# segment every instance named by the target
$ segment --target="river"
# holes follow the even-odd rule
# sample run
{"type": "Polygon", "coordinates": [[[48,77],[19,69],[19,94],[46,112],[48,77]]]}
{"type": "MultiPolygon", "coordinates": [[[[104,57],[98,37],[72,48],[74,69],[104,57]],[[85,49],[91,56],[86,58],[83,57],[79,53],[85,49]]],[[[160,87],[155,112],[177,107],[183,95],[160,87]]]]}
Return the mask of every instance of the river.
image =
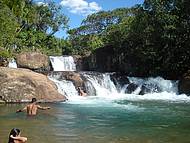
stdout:
{"type": "MultiPolygon", "coordinates": [[[[85,97],[78,96],[78,93],[73,83],[64,79],[61,72],[54,72],[48,75],[51,80],[56,84],[60,93],[67,96],[68,100],[67,102],[61,103],[44,104],[41,106],[51,106],[50,110],[39,111],[38,115],[34,117],[29,117],[24,113],[15,113],[16,110],[24,107],[24,104],[0,104],[0,143],[7,143],[10,130],[15,127],[21,129],[22,135],[28,138],[28,143],[109,143],[190,143],[190,97],[184,94],[180,95],[178,93],[178,81],[174,81],[166,80],[160,77],[152,78],[152,77],[143,79],[132,77],[128,77],[130,82],[123,85],[113,83],[111,79],[112,73],[80,72],[80,73],[85,79],[85,84],[86,90],[89,96],[85,97]],[[137,85],[132,92],[128,93],[128,86],[131,84],[137,85]],[[143,88],[146,89],[143,95],[139,95],[143,88]]],[[[75,71],[76,68],[71,57],[66,59],[62,57],[50,57],[55,71],[62,71],[66,70],[75,71]],[[56,63],[69,62],[68,64],[63,64],[63,67],[56,63]]]]}
{"type": "Polygon", "coordinates": [[[0,132],[0,143],[6,143],[7,141],[9,132],[14,127],[21,129],[22,135],[28,137],[28,143],[101,143],[165,143],[186,143],[190,142],[190,111],[189,113],[190,106],[190,102],[162,101],[145,101],[113,100],[109,101],[96,98],[81,98],[74,102],[70,102],[53,104],[44,104],[52,107],[50,110],[43,111],[39,111],[38,115],[34,117],[27,117],[25,113],[15,113],[16,110],[24,106],[23,104],[15,105],[17,104],[7,105],[0,105],[0,123],[1,127],[0,132]]]}

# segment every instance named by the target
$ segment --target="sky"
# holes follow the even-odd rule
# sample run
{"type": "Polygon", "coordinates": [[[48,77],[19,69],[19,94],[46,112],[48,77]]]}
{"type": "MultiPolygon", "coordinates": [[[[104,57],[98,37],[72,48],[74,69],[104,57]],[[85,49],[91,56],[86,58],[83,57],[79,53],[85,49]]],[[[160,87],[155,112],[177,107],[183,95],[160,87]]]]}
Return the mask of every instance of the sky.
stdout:
{"type": "MultiPolygon", "coordinates": [[[[57,3],[55,4],[61,5],[63,10],[61,11],[69,18],[69,22],[68,24],[70,29],[74,28],[79,27],[83,19],[85,19],[87,15],[98,12],[99,11],[105,11],[112,10],[118,8],[127,7],[131,7],[135,5],[136,4],[142,4],[144,0],[53,0],[57,3]]],[[[58,31],[56,34],[55,32],[55,36],[60,38],[67,37],[66,31],[58,31]]]]}

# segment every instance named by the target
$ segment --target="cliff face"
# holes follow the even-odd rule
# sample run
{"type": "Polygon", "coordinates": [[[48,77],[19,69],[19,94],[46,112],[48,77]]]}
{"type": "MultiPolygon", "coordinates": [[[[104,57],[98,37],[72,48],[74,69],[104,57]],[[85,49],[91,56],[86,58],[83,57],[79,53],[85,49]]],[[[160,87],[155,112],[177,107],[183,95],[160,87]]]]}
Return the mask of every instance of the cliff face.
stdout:
{"type": "Polygon", "coordinates": [[[56,85],[51,81],[45,75],[33,72],[33,71],[25,69],[14,69],[12,68],[0,67],[0,98],[6,102],[22,102],[29,101],[34,97],[43,102],[48,102],[63,101],[66,99],[65,96],[58,93],[56,85]]]}
{"type": "Polygon", "coordinates": [[[180,72],[175,72],[165,68],[163,66],[161,63],[155,64],[152,63],[152,61],[142,60],[142,56],[138,53],[134,53],[132,54],[127,52],[127,48],[126,47],[125,51],[120,51],[118,48],[117,50],[113,47],[104,47],[96,50],[89,56],[83,59],[84,70],[92,71],[107,72],[118,72],[123,73],[126,75],[137,77],[147,77],[154,76],[152,77],[160,76],[167,79],[171,79],[176,80],[180,78],[181,77],[180,72]]]}
{"type": "Polygon", "coordinates": [[[95,51],[90,56],[85,58],[83,63],[85,66],[85,70],[95,71],[106,72],[120,72],[124,73],[128,75],[135,76],[147,76],[148,74],[146,65],[144,65],[143,66],[142,61],[138,61],[138,59],[131,55],[132,56],[127,56],[126,53],[121,51],[119,54],[114,52],[114,47],[103,47],[105,48],[100,48],[95,51]]]}

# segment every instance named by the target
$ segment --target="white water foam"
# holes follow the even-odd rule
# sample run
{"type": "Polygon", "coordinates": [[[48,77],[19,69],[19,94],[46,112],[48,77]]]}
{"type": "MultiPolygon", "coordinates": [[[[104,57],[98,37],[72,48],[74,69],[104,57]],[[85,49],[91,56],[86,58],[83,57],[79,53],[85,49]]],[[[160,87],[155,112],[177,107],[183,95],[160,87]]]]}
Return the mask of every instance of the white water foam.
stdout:
{"type": "Polygon", "coordinates": [[[162,91],[166,91],[170,93],[172,92],[173,93],[178,93],[178,89],[177,87],[178,81],[176,81],[166,80],[161,77],[152,78],[152,77],[144,79],[139,78],[135,77],[128,77],[130,82],[141,86],[144,84],[151,85],[151,84],[153,85],[157,85],[161,90],[162,91]]]}
{"type": "Polygon", "coordinates": [[[72,56],[61,56],[57,57],[53,56],[51,56],[49,57],[54,70],[55,71],[76,71],[76,66],[74,62],[74,60],[72,56]]]}
{"type": "Polygon", "coordinates": [[[11,59],[9,62],[8,67],[11,68],[17,68],[17,64],[15,60],[16,59],[11,59]]]}
{"type": "Polygon", "coordinates": [[[109,74],[102,74],[101,77],[99,77],[95,75],[90,75],[86,73],[83,73],[83,76],[86,77],[86,78],[88,81],[89,82],[92,84],[96,91],[96,96],[100,96],[98,97],[104,96],[108,96],[108,97],[112,94],[116,94],[118,93],[116,88],[113,82],[111,81],[110,76],[109,74]]]}
{"type": "MultiPolygon", "coordinates": [[[[130,82],[141,84],[145,82],[155,84],[160,87],[162,91],[160,93],[154,92],[156,93],[150,93],[142,95],[136,95],[138,94],[140,89],[138,88],[131,94],[126,94],[121,92],[119,93],[110,78],[109,74],[102,74],[101,77],[99,73],[98,77],[96,74],[92,75],[94,74],[83,73],[83,74],[86,78],[96,90],[96,96],[90,96],[84,97],[78,96],[78,94],[72,82],[64,81],[58,81],[54,79],[52,79],[56,84],[58,86],[59,92],[60,92],[67,95],[68,99],[67,103],[70,104],[78,104],[100,106],[111,106],[109,105],[115,106],[113,105],[120,106],[126,106],[124,105],[116,105],[117,100],[118,101],[124,100],[131,101],[142,101],[144,100],[149,101],[153,101],[174,102],[190,102],[190,97],[184,94],[178,95],[177,92],[177,82],[175,81],[164,80],[164,79],[159,77],[157,78],[150,78],[146,80],[141,79],[137,78],[130,78],[130,82]]],[[[123,108],[127,108],[129,106],[127,106],[123,108]]]]}
{"type": "Polygon", "coordinates": [[[61,81],[56,79],[52,77],[47,77],[51,80],[57,85],[58,91],[60,93],[63,95],[64,95],[68,98],[66,99],[74,98],[78,96],[78,92],[76,91],[75,87],[71,81],[61,80],[61,81]]]}

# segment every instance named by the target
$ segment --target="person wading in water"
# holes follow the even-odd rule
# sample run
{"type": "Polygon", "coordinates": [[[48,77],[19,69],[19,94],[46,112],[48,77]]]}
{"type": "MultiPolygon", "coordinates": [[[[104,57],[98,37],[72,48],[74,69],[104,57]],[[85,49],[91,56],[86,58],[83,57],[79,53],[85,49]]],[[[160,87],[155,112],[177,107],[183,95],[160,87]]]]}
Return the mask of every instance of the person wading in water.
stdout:
{"type": "Polygon", "coordinates": [[[22,109],[16,111],[16,113],[22,112],[26,110],[27,111],[27,115],[36,115],[37,114],[37,110],[39,109],[43,110],[50,109],[50,107],[42,107],[39,105],[37,105],[37,99],[36,98],[32,98],[32,99],[31,103],[26,106],[22,109]]]}
{"type": "Polygon", "coordinates": [[[9,135],[9,139],[8,143],[24,143],[28,140],[27,139],[26,137],[22,137],[21,135],[21,131],[19,129],[15,128],[13,128],[10,133],[9,135]]]}

